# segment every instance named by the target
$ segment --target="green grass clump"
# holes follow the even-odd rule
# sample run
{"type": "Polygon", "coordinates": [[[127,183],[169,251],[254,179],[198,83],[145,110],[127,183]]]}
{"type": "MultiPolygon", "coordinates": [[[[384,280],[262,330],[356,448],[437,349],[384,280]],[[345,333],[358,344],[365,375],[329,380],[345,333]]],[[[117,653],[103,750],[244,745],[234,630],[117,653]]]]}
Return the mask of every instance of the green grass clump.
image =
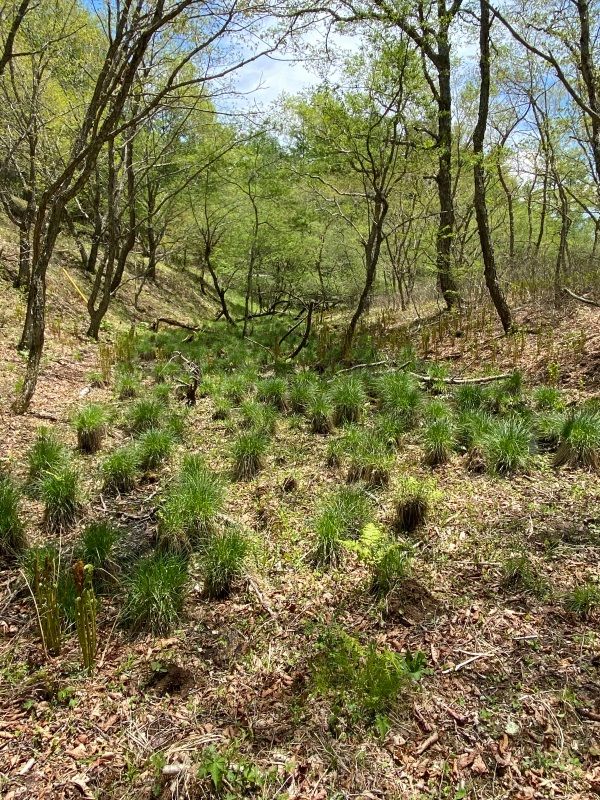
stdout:
{"type": "Polygon", "coordinates": [[[362,489],[351,487],[342,487],[325,500],[316,518],[315,527],[317,541],[313,554],[313,559],[316,564],[328,565],[337,563],[342,551],[343,540],[356,538],[364,526],[369,520],[372,514],[371,502],[362,489]]]}
{"type": "Polygon", "coordinates": [[[527,422],[518,417],[511,417],[506,419],[495,421],[483,441],[482,446],[483,457],[488,471],[499,474],[507,474],[528,468],[531,459],[532,443],[532,432],[527,422]]]}
{"type": "Polygon", "coordinates": [[[433,467],[447,463],[450,459],[457,443],[454,423],[450,416],[440,415],[439,417],[435,417],[428,423],[425,426],[422,433],[422,442],[424,453],[424,462],[429,466],[433,467]]]}
{"type": "Polygon", "coordinates": [[[565,423],[561,431],[559,447],[554,460],[554,466],[563,466],[582,467],[600,471],[600,413],[583,409],[571,415],[565,423]]]}
{"type": "Polygon", "coordinates": [[[222,534],[210,536],[200,551],[198,563],[204,580],[204,595],[210,599],[220,599],[228,596],[235,581],[240,578],[243,573],[245,563],[250,550],[250,543],[240,530],[230,526],[222,534]]]}
{"type": "Polygon", "coordinates": [[[479,410],[465,411],[459,416],[457,424],[457,443],[467,454],[467,469],[476,472],[482,472],[486,469],[483,453],[484,441],[494,426],[494,418],[486,410],[480,409],[479,410]]]}
{"type": "Polygon", "coordinates": [[[328,443],[326,451],[326,464],[330,467],[337,467],[341,466],[344,455],[346,451],[344,437],[340,437],[332,440],[328,443]]]}
{"type": "Polygon", "coordinates": [[[223,381],[222,388],[225,398],[230,401],[233,405],[238,406],[249,397],[253,390],[254,386],[253,380],[245,374],[234,374],[223,381]]]}
{"type": "Polygon", "coordinates": [[[66,462],[67,458],[67,452],[64,446],[52,431],[43,425],[38,429],[35,441],[28,455],[29,472],[28,479],[30,483],[35,485],[43,478],[48,471],[55,469],[66,462]]]}
{"type": "Polygon", "coordinates": [[[138,434],[151,429],[160,427],[163,417],[164,405],[159,399],[151,398],[142,398],[132,405],[127,414],[126,421],[128,429],[134,434],[138,434]]]}
{"type": "Polygon", "coordinates": [[[261,471],[265,465],[265,459],[268,446],[268,439],[262,431],[250,430],[250,431],[242,433],[235,439],[232,449],[232,453],[234,464],[233,471],[237,480],[248,480],[252,478],[261,471]]]}
{"type": "Polygon", "coordinates": [[[243,428],[259,430],[266,434],[270,435],[274,435],[277,425],[277,412],[275,408],[270,406],[266,406],[256,401],[245,401],[241,407],[241,423],[243,428]]]}
{"type": "Polygon", "coordinates": [[[277,410],[283,412],[287,410],[288,406],[288,401],[287,397],[288,387],[287,381],[283,378],[274,377],[265,379],[258,385],[257,392],[257,400],[271,406],[277,410]]]}
{"type": "Polygon", "coordinates": [[[362,481],[371,488],[378,488],[386,486],[389,482],[391,470],[394,462],[394,456],[390,452],[386,441],[371,430],[362,430],[355,441],[351,442],[349,455],[350,459],[347,478],[348,482],[362,481]]]}
{"type": "Polygon", "coordinates": [[[230,401],[222,397],[216,397],[214,400],[214,410],[211,418],[215,421],[224,421],[230,418],[232,407],[230,401]]]}
{"type": "Polygon", "coordinates": [[[388,648],[380,649],[373,642],[363,646],[356,638],[334,627],[325,630],[319,640],[319,648],[312,670],[312,681],[317,693],[331,698],[335,709],[344,708],[352,721],[375,721],[377,717],[389,712],[401,697],[408,693],[413,682],[420,679],[425,665],[424,657],[420,653],[412,657],[404,657],[388,648]]]}
{"type": "Polygon", "coordinates": [[[454,393],[454,400],[456,407],[459,412],[470,412],[479,410],[484,406],[485,400],[485,390],[480,384],[466,384],[458,387],[454,393]]]}
{"type": "Polygon", "coordinates": [[[164,635],[170,632],[180,618],[185,598],[185,589],[187,581],[187,561],[178,555],[156,552],[139,560],[130,576],[125,581],[125,600],[121,615],[121,622],[134,632],[149,631],[157,635],[164,635]]]}
{"type": "Polygon", "coordinates": [[[20,499],[20,492],[9,475],[0,475],[0,559],[11,560],[18,556],[26,549],[27,541],[24,525],[22,521],[19,509],[20,499]]]}
{"type": "Polygon", "coordinates": [[[138,451],[136,447],[130,444],[120,447],[108,455],[102,463],[101,468],[103,480],[103,486],[106,491],[112,492],[125,493],[131,491],[134,487],[138,478],[139,472],[138,451]]]}
{"type": "Polygon", "coordinates": [[[555,411],[559,412],[565,409],[565,402],[559,389],[551,386],[540,386],[535,388],[532,394],[533,405],[536,410],[541,411],[555,411]]]}
{"type": "Polygon", "coordinates": [[[545,452],[555,452],[559,445],[561,436],[565,423],[565,417],[561,412],[555,411],[547,411],[536,414],[533,420],[533,429],[537,446],[540,451],[545,452]]]}
{"type": "Polygon", "coordinates": [[[143,433],[139,438],[137,444],[137,451],[138,463],[141,469],[146,472],[154,470],[170,458],[174,444],[174,438],[171,432],[166,429],[152,429],[143,433]]]}
{"type": "Polygon", "coordinates": [[[115,389],[116,397],[120,400],[132,399],[138,397],[141,387],[141,382],[138,374],[130,372],[124,372],[119,375],[116,381],[115,389]]]}
{"type": "Polygon", "coordinates": [[[383,413],[377,418],[374,429],[377,436],[385,442],[388,449],[392,452],[398,448],[406,431],[408,430],[407,425],[406,418],[394,413],[383,413]]]}
{"type": "Polygon", "coordinates": [[[179,476],[168,489],[159,512],[158,544],[161,549],[186,554],[192,551],[213,533],[215,521],[223,506],[225,490],[222,480],[205,463],[199,455],[193,454],[185,458],[179,476]]]}
{"type": "Polygon", "coordinates": [[[565,608],[572,613],[585,618],[591,615],[600,605],[600,586],[590,581],[588,581],[574,587],[565,597],[564,602],[565,608]]]}
{"type": "Polygon", "coordinates": [[[502,565],[502,584],[505,589],[512,592],[521,592],[534,595],[538,597],[542,596],[545,592],[546,586],[544,579],[539,574],[531,560],[526,553],[518,553],[507,558],[502,565]]]}
{"type": "Polygon", "coordinates": [[[318,388],[318,380],[314,373],[308,372],[302,372],[295,376],[291,382],[289,389],[289,399],[291,411],[295,413],[303,414],[307,412],[311,401],[318,388]]]}
{"type": "Polygon", "coordinates": [[[418,414],[422,396],[418,384],[412,376],[403,372],[392,372],[382,375],[378,380],[376,386],[376,392],[380,406],[385,412],[404,419],[407,430],[415,424],[418,414]]]}
{"type": "Polygon", "coordinates": [[[47,472],[40,484],[40,495],[44,505],[44,523],[51,531],[61,531],[71,526],[75,521],[80,508],[80,496],[79,475],[75,468],[66,463],[58,465],[52,472],[47,472]]]}
{"type": "Polygon", "coordinates": [[[98,404],[89,404],[79,410],[74,417],[73,422],[77,435],[78,449],[85,453],[94,453],[99,450],[106,432],[107,420],[107,416],[104,407],[98,404]]]}
{"type": "Polygon", "coordinates": [[[316,434],[328,434],[333,432],[334,428],[334,421],[333,423],[334,411],[333,406],[327,394],[323,392],[315,392],[309,403],[306,413],[311,427],[311,431],[316,434]]]}
{"type": "Polygon", "coordinates": [[[387,540],[383,540],[375,551],[371,566],[370,593],[380,597],[386,597],[400,585],[407,577],[410,571],[411,558],[410,553],[402,543],[387,540]]]}
{"type": "Polygon", "coordinates": [[[94,567],[93,576],[94,586],[98,589],[106,584],[109,579],[113,577],[114,571],[111,567],[111,557],[116,543],[120,536],[120,531],[113,523],[107,520],[92,521],[85,527],[75,548],[74,555],[85,564],[90,564],[94,567]]]}
{"type": "Polygon", "coordinates": [[[359,379],[353,376],[338,377],[331,386],[330,396],[334,411],[334,423],[337,425],[359,422],[362,417],[364,409],[368,400],[366,392],[362,383],[359,379]]]}
{"type": "Polygon", "coordinates": [[[412,533],[425,523],[435,491],[434,485],[431,481],[407,476],[401,479],[394,495],[394,514],[393,523],[394,529],[398,532],[412,533]]]}

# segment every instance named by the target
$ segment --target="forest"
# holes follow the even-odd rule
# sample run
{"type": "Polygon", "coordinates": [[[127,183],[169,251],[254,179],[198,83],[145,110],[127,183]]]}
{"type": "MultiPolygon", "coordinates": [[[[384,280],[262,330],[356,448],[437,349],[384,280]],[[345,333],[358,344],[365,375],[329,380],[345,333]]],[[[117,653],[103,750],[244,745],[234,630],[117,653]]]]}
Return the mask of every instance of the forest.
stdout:
{"type": "Polygon", "coordinates": [[[361,0],[0,0],[0,797],[10,800],[182,800],[259,798],[263,800],[593,800],[600,787],[600,2],[585,0],[361,0]]]}

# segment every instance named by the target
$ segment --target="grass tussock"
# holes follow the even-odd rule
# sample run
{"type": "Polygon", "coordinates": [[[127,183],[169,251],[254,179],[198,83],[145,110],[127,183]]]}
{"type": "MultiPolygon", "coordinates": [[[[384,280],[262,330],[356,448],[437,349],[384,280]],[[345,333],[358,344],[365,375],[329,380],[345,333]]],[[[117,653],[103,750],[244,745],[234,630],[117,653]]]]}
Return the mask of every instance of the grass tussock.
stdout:
{"type": "Polygon", "coordinates": [[[249,480],[256,476],[264,467],[266,462],[266,455],[268,447],[268,439],[264,432],[257,430],[250,430],[250,431],[239,434],[235,440],[232,447],[233,467],[234,476],[238,480],[249,480]]]}
{"type": "Polygon", "coordinates": [[[54,532],[59,532],[67,529],[75,523],[81,507],[81,497],[79,475],[76,469],[68,464],[61,464],[51,472],[47,472],[40,485],[40,496],[44,504],[44,523],[48,529],[54,532]]]}
{"type": "Polygon", "coordinates": [[[0,559],[7,561],[13,560],[23,553],[27,546],[27,540],[25,529],[20,510],[21,495],[15,483],[9,475],[0,475],[0,559]]]}
{"type": "Polygon", "coordinates": [[[88,404],[79,410],[75,415],[73,421],[73,425],[77,434],[78,449],[84,453],[91,454],[97,452],[101,447],[107,428],[107,415],[104,407],[98,404],[88,404]]]}
{"type": "Polygon", "coordinates": [[[136,484],[139,476],[138,450],[134,445],[130,444],[121,447],[106,456],[101,466],[101,470],[104,490],[111,493],[126,493],[132,490],[136,484]]]}
{"type": "Polygon", "coordinates": [[[600,471],[600,412],[583,409],[570,416],[564,424],[560,434],[559,445],[554,461],[554,467],[566,466],[579,467],[600,471]]]}
{"type": "Polygon", "coordinates": [[[165,635],[172,630],[180,618],[185,598],[185,589],[187,581],[187,563],[185,559],[174,554],[155,552],[139,561],[125,581],[124,603],[121,613],[121,620],[124,626],[135,632],[148,631],[156,635],[165,635]]]}
{"type": "Polygon", "coordinates": [[[210,599],[222,599],[229,595],[235,582],[242,576],[245,564],[250,551],[250,544],[246,536],[238,528],[230,527],[219,534],[209,537],[199,553],[198,563],[204,582],[204,595],[210,599]]]}

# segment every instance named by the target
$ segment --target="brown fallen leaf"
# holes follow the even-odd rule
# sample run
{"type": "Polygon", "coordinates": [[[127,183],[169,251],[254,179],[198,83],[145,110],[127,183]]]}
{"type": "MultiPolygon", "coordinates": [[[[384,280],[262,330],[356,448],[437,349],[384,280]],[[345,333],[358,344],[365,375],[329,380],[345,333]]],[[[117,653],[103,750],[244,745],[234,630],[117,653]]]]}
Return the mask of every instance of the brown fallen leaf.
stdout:
{"type": "Polygon", "coordinates": [[[471,766],[471,771],[476,774],[481,775],[488,773],[488,769],[480,754],[477,754],[475,757],[471,766]]]}

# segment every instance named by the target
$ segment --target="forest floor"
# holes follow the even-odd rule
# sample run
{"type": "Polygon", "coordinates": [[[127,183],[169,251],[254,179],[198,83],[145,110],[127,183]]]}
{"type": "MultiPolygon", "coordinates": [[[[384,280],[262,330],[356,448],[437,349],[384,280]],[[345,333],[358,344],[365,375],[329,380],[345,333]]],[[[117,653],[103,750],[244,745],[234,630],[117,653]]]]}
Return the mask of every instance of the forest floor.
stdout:
{"type": "MultiPolygon", "coordinates": [[[[43,660],[30,600],[18,569],[0,570],[0,796],[4,798],[150,798],[154,797],[373,798],[587,799],[600,795],[600,649],[597,614],[585,619],[566,611],[560,598],[583,580],[597,580],[600,549],[600,482],[597,474],[579,469],[552,470],[547,460],[537,456],[531,469],[510,479],[467,471],[461,455],[433,471],[440,492],[433,511],[415,540],[412,575],[387,603],[375,602],[365,589],[366,568],[349,553],[338,569],[317,570],[311,565],[312,523],[318,498],[345,479],[339,468],[326,466],[327,437],[312,434],[302,418],[291,416],[279,418],[267,465],[253,481],[229,482],[225,512],[249,530],[257,546],[250,572],[227,601],[206,601],[194,579],[179,626],[168,637],[132,636],[116,624],[118,598],[103,597],[98,619],[100,633],[98,667],[91,678],[81,672],[75,636],[68,636],[61,657],[43,660]],[[333,714],[330,700],[315,692],[310,667],[321,628],[335,622],[356,637],[399,652],[425,653],[428,672],[376,726],[333,714]],[[510,553],[526,551],[548,591],[541,597],[506,589],[501,569],[510,553]],[[198,764],[228,771],[228,788],[218,795],[198,772],[198,764]]],[[[89,374],[98,370],[98,345],[85,339],[82,300],[58,270],[52,276],[48,345],[38,391],[29,414],[13,417],[7,407],[23,362],[15,348],[24,301],[0,277],[0,442],[18,480],[26,477],[26,454],[41,423],[53,425],[65,443],[76,446],[69,418],[82,399],[112,403],[111,388],[90,388],[89,374]]],[[[417,347],[455,376],[480,374],[484,362],[492,372],[520,368],[529,385],[546,382],[549,372],[573,402],[597,395],[600,384],[600,316],[596,309],[574,306],[558,316],[528,304],[517,311],[525,333],[503,340],[491,323],[471,330],[432,322],[425,336],[419,324],[410,331],[417,347]]],[[[62,544],[72,542],[87,519],[106,512],[142,541],[152,537],[159,484],[143,483],[130,495],[109,499],[97,490],[96,456],[77,456],[88,496],[84,515],[62,544]]],[[[204,397],[192,411],[184,449],[202,452],[214,468],[228,475],[232,426],[212,419],[213,401],[204,397]]],[[[143,294],[146,320],[161,314],[196,321],[201,297],[175,276],[163,274],[158,287],[143,294]]],[[[418,444],[409,436],[397,455],[392,474],[428,475],[418,444]]],[[[24,505],[30,542],[45,540],[40,502],[26,496],[24,505]]],[[[376,493],[377,521],[384,526],[391,515],[390,492],[376,493]]],[[[410,320],[386,310],[385,337],[392,343],[398,327],[410,320]]],[[[102,337],[126,325],[117,306],[102,337]]],[[[108,450],[125,438],[115,426],[102,449],[108,450]]],[[[373,329],[381,328],[380,316],[373,310],[373,329]]],[[[173,466],[161,472],[160,481],[167,482],[173,466]]]]}

